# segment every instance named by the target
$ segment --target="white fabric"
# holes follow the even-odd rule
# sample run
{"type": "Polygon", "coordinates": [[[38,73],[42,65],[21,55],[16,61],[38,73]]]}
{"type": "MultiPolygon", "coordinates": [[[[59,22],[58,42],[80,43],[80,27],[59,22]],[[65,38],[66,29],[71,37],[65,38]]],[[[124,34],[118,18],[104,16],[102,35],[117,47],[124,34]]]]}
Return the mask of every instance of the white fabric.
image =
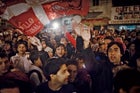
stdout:
{"type": "Polygon", "coordinates": [[[29,69],[32,64],[31,60],[29,60],[27,55],[23,56],[21,56],[17,54],[16,55],[11,57],[11,60],[13,64],[15,67],[16,68],[17,68],[26,73],[30,72],[29,71],[29,69]]]}
{"type": "Polygon", "coordinates": [[[30,7],[28,4],[24,3],[20,3],[18,4],[17,4],[7,7],[3,15],[2,16],[3,18],[8,20],[12,18],[14,16],[20,15],[22,13],[26,12],[30,7]]]}
{"type": "Polygon", "coordinates": [[[38,5],[36,6],[32,6],[34,12],[37,17],[41,22],[44,26],[45,25],[49,23],[50,22],[43,8],[42,9],[42,5],[38,5]]]}

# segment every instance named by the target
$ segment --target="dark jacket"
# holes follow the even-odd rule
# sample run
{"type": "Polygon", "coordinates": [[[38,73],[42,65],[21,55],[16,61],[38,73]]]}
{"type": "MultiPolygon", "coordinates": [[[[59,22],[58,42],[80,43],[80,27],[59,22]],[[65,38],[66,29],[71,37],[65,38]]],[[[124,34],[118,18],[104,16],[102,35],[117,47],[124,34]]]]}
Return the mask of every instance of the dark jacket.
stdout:
{"type": "Polygon", "coordinates": [[[79,52],[79,51],[84,55],[86,68],[91,77],[92,81],[92,93],[112,93],[112,86],[113,86],[112,82],[113,76],[111,66],[109,63],[109,61],[103,62],[97,62],[96,57],[95,59],[95,55],[91,48],[92,47],[89,47],[85,49],[84,50],[82,46],[79,45],[81,45],[83,41],[81,38],[82,37],[76,37],[81,39],[78,39],[78,42],[75,44],[78,46],[80,46],[80,48],[76,48],[81,50],[77,51],[79,52]]]}
{"type": "Polygon", "coordinates": [[[39,86],[36,88],[35,93],[77,93],[75,89],[72,84],[68,84],[63,86],[60,90],[56,91],[51,90],[48,86],[48,82],[44,82],[46,83],[43,83],[39,86]]]}

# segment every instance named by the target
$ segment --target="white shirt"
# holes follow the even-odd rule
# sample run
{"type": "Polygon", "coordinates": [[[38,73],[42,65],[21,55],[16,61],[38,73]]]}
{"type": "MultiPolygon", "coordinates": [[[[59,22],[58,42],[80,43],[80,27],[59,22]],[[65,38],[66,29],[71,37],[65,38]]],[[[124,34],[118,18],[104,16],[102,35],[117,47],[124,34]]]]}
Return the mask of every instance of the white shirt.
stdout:
{"type": "Polygon", "coordinates": [[[29,69],[32,64],[31,60],[28,59],[28,55],[22,56],[21,56],[17,54],[16,55],[11,57],[11,60],[15,68],[17,68],[22,71],[26,73],[30,72],[29,71],[29,69]]]}

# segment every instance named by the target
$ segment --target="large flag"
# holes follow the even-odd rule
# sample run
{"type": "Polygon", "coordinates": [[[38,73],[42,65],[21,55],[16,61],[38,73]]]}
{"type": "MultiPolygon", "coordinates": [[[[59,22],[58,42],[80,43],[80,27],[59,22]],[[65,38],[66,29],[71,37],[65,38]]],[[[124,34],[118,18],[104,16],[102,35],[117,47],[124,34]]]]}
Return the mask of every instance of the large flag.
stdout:
{"type": "Polygon", "coordinates": [[[66,0],[62,0],[58,1],[60,2],[56,1],[49,3],[47,3],[43,4],[43,8],[49,19],[53,19],[61,17],[66,15],[69,16],[67,15],[77,14],[83,16],[84,16],[88,13],[89,9],[89,0],[70,0],[72,1],[66,0]]]}
{"type": "Polygon", "coordinates": [[[89,7],[89,0],[49,0],[51,1],[47,0],[5,0],[2,2],[1,0],[0,5],[0,16],[5,19],[6,19],[13,25],[17,28],[21,29],[21,31],[25,34],[29,36],[33,36],[35,35],[43,29],[45,25],[49,24],[50,21],[54,19],[75,14],[82,15],[80,16],[84,16],[88,13],[89,7]]]}

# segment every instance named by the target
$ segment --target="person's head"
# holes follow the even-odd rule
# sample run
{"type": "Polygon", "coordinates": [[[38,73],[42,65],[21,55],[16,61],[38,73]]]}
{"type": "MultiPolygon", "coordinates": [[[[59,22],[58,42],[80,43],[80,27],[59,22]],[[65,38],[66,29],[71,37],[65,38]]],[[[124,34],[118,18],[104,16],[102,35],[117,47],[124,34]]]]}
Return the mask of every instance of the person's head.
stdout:
{"type": "Polygon", "coordinates": [[[18,54],[22,54],[20,55],[25,54],[26,50],[27,52],[28,47],[28,43],[26,41],[20,40],[16,43],[16,47],[18,54]]]}
{"type": "Polygon", "coordinates": [[[131,39],[130,38],[126,38],[125,40],[124,38],[124,43],[128,49],[128,46],[130,42],[131,39]]]}
{"type": "Polygon", "coordinates": [[[45,38],[41,40],[42,47],[44,50],[47,46],[47,40],[45,38]]]}
{"type": "Polygon", "coordinates": [[[100,42],[99,44],[99,48],[98,51],[106,54],[106,47],[104,42],[100,42]]]}
{"type": "Polygon", "coordinates": [[[61,37],[60,39],[60,43],[65,45],[66,46],[68,42],[66,38],[65,37],[61,37]]]}
{"type": "Polygon", "coordinates": [[[66,61],[62,58],[51,58],[53,59],[49,59],[47,63],[48,64],[45,64],[44,68],[44,72],[49,82],[50,81],[51,81],[56,83],[62,85],[68,84],[68,78],[70,74],[69,73],[67,68],[66,61]]]}
{"type": "Polygon", "coordinates": [[[135,69],[124,69],[126,70],[122,70],[118,72],[114,79],[114,89],[115,93],[140,93],[140,72],[135,69]]]}
{"type": "Polygon", "coordinates": [[[66,53],[66,46],[65,48],[64,44],[58,43],[55,50],[55,55],[59,57],[63,57],[66,53]]]}
{"type": "Polygon", "coordinates": [[[49,58],[52,58],[54,56],[54,52],[53,49],[50,48],[47,53],[48,53],[49,58]]]}
{"type": "Polygon", "coordinates": [[[112,36],[108,36],[104,38],[104,41],[106,49],[107,51],[107,47],[109,43],[114,41],[114,38],[112,36]]]}
{"type": "Polygon", "coordinates": [[[74,82],[74,81],[76,78],[78,70],[78,64],[76,60],[70,59],[72,60],[68,60],[67,63],[68,67],[68,71],[70,74],[69,78],[69,82],[74,82]]]}
{"type": "Polygon", "coordinates": [[[123,38],[119,35],[115,37],[114,40],[118,42],[123,43],[123,38]]]}
{"type": "Polygon", "coordinates": [[[10,62],[8,59],[8,57],[5,52],[1,52],[0,55],[0,75],[3,75],[5,73],[9,70],[10,62]]]}
{"type": "Polygon", "coordinates": [[[111,30],[107,29],[106,34],[105,32],[105,36],[111,36],[111,30]]]}
{"type": "Polygon", "coordinates": [[[78,69],[86,68],[85,67],[85,57],[82,53],[78,53],[75,59],[76,59],[76,60],[78,64],[78,69]]]}
{"type": "Polygon", "coordinates": [[[5,51],[11,51],[12,47],[12,42],[10,41],[5,41],[4,48],[5,51]]]}
{"type": "Polygon", "coordinates": [[[128,49],[129,49],[132,50],[130,49],[135,50],[135,44],[136,43],[133,42],[129,43],[128,49]]]}
{"type": "Polygon", "coordinates": [[[96,44],[97,43],[97,39],[95,38],[91,38],[91,42],[92,44],[96,44]]]}
{"type": "Polygon", "coordinates": [[[113,42],[109,43],[107,50],[107,54],[110,61],[111,62],[115,65],[117,65],[121,63],[121,58],[124,53],[124,50],[122,44],[118,42],[113,42]]]}
{"type": "Polygon", "coordinates": [[[0,80],[0,93],[20,93],[20,90],[18,84],[17,85],[14,81],[10,80],[4,79],[2,80],[0,80]]]}
{"type": "Polygon", "coordinates": [[[39,52],[37,51],[32,51],[30,54],[29,58],[35,66],[42,67],[42,62],[40,58],[39,52]]]}

